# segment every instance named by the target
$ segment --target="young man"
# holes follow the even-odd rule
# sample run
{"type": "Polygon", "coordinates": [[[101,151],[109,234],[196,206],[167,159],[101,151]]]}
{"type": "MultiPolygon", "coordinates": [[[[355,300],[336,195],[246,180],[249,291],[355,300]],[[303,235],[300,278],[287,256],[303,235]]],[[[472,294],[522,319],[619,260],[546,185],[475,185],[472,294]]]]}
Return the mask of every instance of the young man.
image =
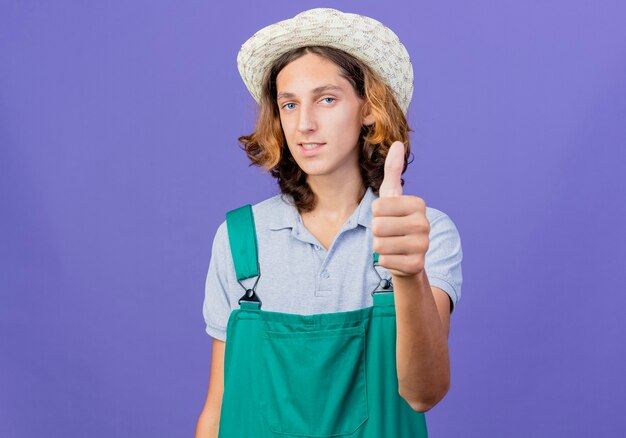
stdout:
{"type": "Polygon", "coordinates": [[[207,333],[214,338],[210,382],[206,405],[199,420],[195,437],[243,436],[268,432],[306,436],[330,436],[349,433],[353,436],[427,436],[423,414],[444,397],[450,385],[450,369],[447,343],[450,315],[460,296],[462,251],[456,226],[445,213],[427,206],[422,198],[403,194],[401,174],[406,170],[410,150],[409,129],[405,115],[413,92],[413,70],[406,50],[393,32],[372,18],[319,7],[260,30],[243,45],[238,57],[239,73],[261,108],[254,133],[239,138],[251,162],[267,170],[276,178],[282,193],[252,206],[261,275],[248,285],[241,282],[233,260],[233,229],[224,221],[216,232],[206,286],[203,311],[207,333]],[[372,265],[372,252],[378,253],[378,266],[393,286],[394,327],[377,325],[371,313],[374,291],[382,280],[372,265]],[[258,384],[236,380],[224,385],[224,367],[230,367],[231,377],[246,358],[259,361],[258,384]],[[258,319],[261,325],[243,326],[238,313],[243,287],[259,295],[264,312],[257,308],[243,320],[258,319]],[[246,399],[259,408],[260,414],[236,421],[234,405],[246,399]],[[380,363],[365,356],[375,354],[374,338],[393,348],[380,363]],[[376,404],[385,401],[389,411],[382,417],[376,404]],[[226,336],[237,341],[226,353],[226,336]],[[242,340],[243,327],[250,339],[242,340]],[[228,422],[220,429],[220,417],[228,422]],[[223,412],[222,399],[229,399],[223,412]],[[303,323],[304,331],[293,328],[303,323]],[[331,359],[340,365],[329,367],[331,359]]]}

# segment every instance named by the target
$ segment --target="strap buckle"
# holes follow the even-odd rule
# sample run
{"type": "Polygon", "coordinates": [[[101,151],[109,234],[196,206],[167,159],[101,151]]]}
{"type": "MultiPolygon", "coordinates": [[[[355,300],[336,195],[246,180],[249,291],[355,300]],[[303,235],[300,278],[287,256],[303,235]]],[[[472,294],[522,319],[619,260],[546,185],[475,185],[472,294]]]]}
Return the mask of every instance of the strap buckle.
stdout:
{"type": "Polygon", "coordinates": [[[260,272],[253,286],[249,289],[244,286],[238,278],[237,282],[241,285],[245,292],[243,296],[237,301],[240,306],[242,301],[249,302],[254,302],[259,304],[259,308],[261,308],[262,302],[258,296],[255,291],[257,284],[260,278],[260,272]]]}
{"type": "Polygon", "coordinates": [[[393,284],[391,278],[382,278],[380,274],[376,268],[378,266],[378,257],[375,257],[373,265],[374,270],[379,278],[379,283],[375,289],[371,293],[372,296],[377,293],[393,293],[393,284]]]}

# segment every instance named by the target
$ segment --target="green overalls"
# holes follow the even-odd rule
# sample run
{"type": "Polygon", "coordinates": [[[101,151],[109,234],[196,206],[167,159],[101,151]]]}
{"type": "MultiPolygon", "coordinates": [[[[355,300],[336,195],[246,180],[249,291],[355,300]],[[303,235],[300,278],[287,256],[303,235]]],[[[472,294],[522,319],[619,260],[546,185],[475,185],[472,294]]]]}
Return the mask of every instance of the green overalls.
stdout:
{"type": "MultiPolygon", "coordinates": [[[[306,437],[395,438],[426,438],[427,430],[424,413],[414,411],[398,392],[396,361],[396,322],[393,290],[390,281],[385,278],[373,293],[373,306],[351,311],[308,315],[275,312],[261,309],[261,301],[255,290],[260,276],[255,225],[251,204],[226,213],[227,228],[237,279],[246,292],[239,302],[240,308],[232,311],[228,319],[224,369],[224,388],[218,438],[289,438],[306,437]],[[246,289],[241,280],[257,276],[253,289],[246,289]]],[[[374,253],[373,267],[377,266],[378,254],[374,253]]]]}

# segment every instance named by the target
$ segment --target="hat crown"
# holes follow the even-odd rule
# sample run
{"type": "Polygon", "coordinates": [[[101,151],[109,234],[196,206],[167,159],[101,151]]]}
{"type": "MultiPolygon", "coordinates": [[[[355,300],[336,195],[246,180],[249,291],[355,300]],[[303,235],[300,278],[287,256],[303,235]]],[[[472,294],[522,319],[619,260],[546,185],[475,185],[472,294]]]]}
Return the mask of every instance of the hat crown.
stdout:
{"type": "Polygon", "coordinates": [[[242,45],[237,57],[238,69],[243,80],[254,99],[260,103],[263,81],[273,62],[285,53],[299,47],[311,45],[329,46],[345,51],[367,64],[390,88],[402,111],[406,114],[412,97],[414,76],[411,62],[407,50],[393,31],[375,19],[358,14],[344,12],[331,8],[315,8],[300,12],[296,16],[267,26],[259,30],[242,45]]]}

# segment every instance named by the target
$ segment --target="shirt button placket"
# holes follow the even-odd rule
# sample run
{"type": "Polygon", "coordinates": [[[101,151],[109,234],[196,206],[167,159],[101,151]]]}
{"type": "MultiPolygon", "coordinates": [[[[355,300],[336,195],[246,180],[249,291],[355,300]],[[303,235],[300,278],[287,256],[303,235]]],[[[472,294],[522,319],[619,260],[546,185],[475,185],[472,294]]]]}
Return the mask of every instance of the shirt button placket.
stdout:
{"type": "Polygon", "coordinates": [[[329,279],[330,275],[327,269],[323,268],[319,275],[320,279],[319,280],[319,285],[316,292],[316,296],[326,296],[331,295],[332,291],[331,282],[329,279]]]}

